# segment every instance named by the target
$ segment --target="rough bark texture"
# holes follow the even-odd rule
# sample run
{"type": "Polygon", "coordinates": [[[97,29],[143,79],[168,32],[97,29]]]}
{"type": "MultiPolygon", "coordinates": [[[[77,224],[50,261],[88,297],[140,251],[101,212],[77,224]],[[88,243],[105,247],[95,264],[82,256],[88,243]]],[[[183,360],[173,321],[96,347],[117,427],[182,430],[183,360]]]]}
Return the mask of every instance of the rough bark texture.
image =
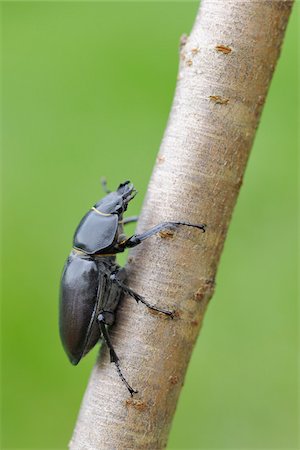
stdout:
{"type": "Polygon", "coordinates": [[[194,223],[205,222],[208,226],[205,234],[193,229],[181,228],[173,236],[163,235],[152,238],[132,251],[128,263],[129,285],[148,299],[162,306],[176,309],[177,317],[173,320],[151,313],[143,305],[137,306],[133,300],[126,298],[120,307],[117,324],[112,331],[112,339],[121,360],[123,370],[131,384],[140,391],[132,400],[110,362],[107,350],[103,349],[101,356],[93,371],[82,405],[75,431],[70,445],[70,449],[138,449],[157,450],[166,446],[170,426],[187,367],[202,321],[207,304],[213,292],[215,277],[228,226],[242,181],[245,168],[269,85],[279,54],[292,3],[284,0],[271,1],[203,0],[190,38],[182,38],[178,82],[174,102],[137,230],[142,231],[161,221],[172,220],[187,220],[194,223]]]}

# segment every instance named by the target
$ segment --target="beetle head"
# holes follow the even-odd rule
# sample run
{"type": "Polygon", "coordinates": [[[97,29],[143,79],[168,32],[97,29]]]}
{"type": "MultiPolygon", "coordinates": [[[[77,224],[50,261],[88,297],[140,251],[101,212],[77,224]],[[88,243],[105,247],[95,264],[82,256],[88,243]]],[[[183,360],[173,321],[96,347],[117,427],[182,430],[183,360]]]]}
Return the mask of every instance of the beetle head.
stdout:
{"type": "Polygon", "coordinates": [[[110,193],[98,202],[95,206],[104,213],[109,214],[116,214],[121,215],[127,208],[129,202],[134,198],[137,193],[133,185],[130,181],[126,181],[120,184],[116,191],[110,193]]]}

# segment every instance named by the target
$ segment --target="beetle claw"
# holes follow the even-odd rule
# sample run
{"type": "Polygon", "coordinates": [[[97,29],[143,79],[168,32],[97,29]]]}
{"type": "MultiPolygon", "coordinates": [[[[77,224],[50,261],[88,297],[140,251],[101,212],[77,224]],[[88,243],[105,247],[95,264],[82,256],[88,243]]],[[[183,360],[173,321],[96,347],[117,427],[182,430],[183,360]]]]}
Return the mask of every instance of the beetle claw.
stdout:
{"type": "Polygon", "coordinates": [[[130,390],[128,387],[128,389],[130,393],[131,397],[133,397],[133,394],[138,394],[138,391],[133,389],[134,388],[130,388],[130,390]]]}
{"type": "Polygon", "coordinates": [[[176,310],[173,310],[172,312],[171,310],[170,317],[172,320],[175,318],[176,314],[176,310]]]}

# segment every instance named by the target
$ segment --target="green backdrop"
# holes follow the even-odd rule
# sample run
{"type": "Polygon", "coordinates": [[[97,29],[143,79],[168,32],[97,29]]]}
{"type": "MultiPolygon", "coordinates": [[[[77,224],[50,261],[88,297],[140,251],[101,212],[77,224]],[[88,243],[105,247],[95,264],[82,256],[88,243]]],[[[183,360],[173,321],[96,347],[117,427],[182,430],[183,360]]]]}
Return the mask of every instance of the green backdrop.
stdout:
{"type": "MultiPolygon", "coordinates": [[[[181,34],[190,30],[198,7],[197,2],[2,2],[3,171],[3,231],[2,376],[2,448],[65,449],[70,437],[80,403],[97,350],[92,351],[76,369],[70,365],[60,345],[57,326],[58,285],[63,264],[70,248],[73,231],[82,215],[102,194],[99,183],[100,175],[106,175],[112,188],[128,177],[138,188],[139,194],[130,207],[130,215],[139,211],[167,120],[177,75],[178,43],[181,34]]],[[[198,449],[215,448],[246,449],[297,448],[297,418],[296,264],[296,129],[297,113],[296,14],[295,10],[289,25],[283,50],[272,84],[226,244],[217,279],[217,290],[208,310],[203,328],[188,371],[169,441],[169,449],[198,449]]]]}

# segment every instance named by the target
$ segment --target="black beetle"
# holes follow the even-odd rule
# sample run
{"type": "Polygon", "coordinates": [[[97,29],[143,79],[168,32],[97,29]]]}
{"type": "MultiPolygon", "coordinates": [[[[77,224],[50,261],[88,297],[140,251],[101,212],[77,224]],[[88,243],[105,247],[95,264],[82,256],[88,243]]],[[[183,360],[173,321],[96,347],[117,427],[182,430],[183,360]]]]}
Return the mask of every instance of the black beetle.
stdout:
{"type": "Polygon", "coordinates": [[[185,222],[165,222],[155,226],[144,233],[134,235],[128,238],[123,233],[123,225],[128,223],[137,221],[138,217],[130,217],[123,220],[123,214],[127,209],[128,204],[136,194],[133,184],[127,181],[119,185],[115,192],[107,191],[105,182],[103,184],[107,194],[103,199],[96,203],[82,219],[74,235],[73,248],[67,260],[62,274],[60,298],[60,335],[65,350],[72,364],[77,365],[82,357],[92,349],[102,336],[109,348],[111,361],[115,364],[120,377],[125,384],[131,395],[137,392],[127,382],[121,371],[118,358],[110,340],[108,329],[114,322],[116,309],[123,294],[127,294],[151,309],[173,317],[173,312],[153,305],[147,302],[145,298],[136,293],[123,283],[126,277],[125,269],[120,267],[116,261],[116,254],[139,244],[146,239],[163,230],[182,225],[194,227],[205,231],[205,224],[195,225],[185,222]]]}

